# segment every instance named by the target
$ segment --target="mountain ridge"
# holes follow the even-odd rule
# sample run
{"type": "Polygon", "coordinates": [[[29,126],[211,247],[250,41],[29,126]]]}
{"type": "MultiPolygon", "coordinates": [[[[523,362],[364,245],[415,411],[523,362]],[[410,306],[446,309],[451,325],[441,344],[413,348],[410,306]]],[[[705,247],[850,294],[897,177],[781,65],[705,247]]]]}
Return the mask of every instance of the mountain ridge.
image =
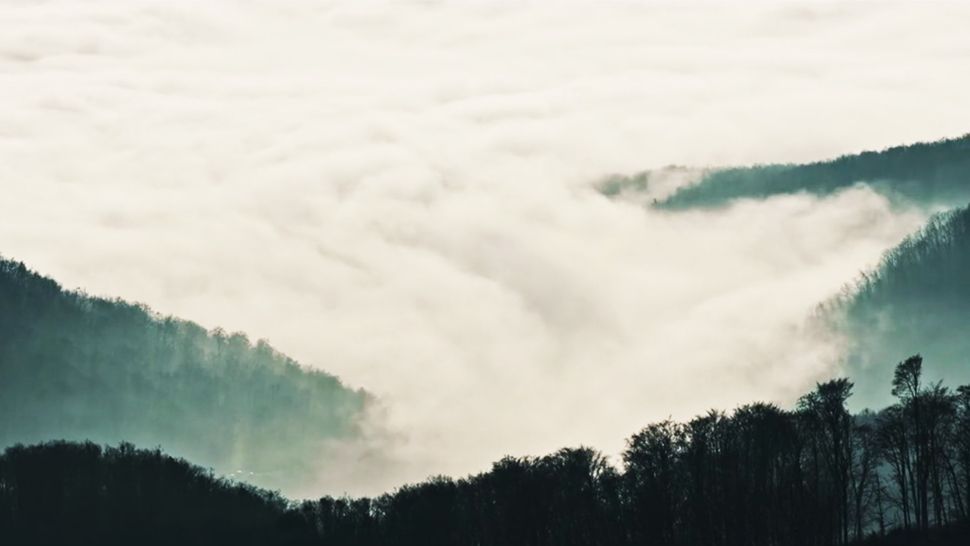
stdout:
{"type": "MultiPolygon", "coordinates": [[[[824,196],[860,183],[868,185],[894,200],[914,202],[924,206],[966,204],[970,199],[970,133],[959,137],[890,147],[882,150],[843,155],[832,159],[800,164],[780,163],[739,167],[703,169],[698,181],[680,187],[656,203],[657,208],[674,211],[695,208],[714,208],[724,206],[738,199],[761,199],[777,195],[803,192],[819,196],[824,196]]],[[[622,183],[612,180],[603,190],[605,194],[615,193],[622,183]]],[[[642,189],[645,184],[634,175],[628,185],[635,189],[642,189]]]]}

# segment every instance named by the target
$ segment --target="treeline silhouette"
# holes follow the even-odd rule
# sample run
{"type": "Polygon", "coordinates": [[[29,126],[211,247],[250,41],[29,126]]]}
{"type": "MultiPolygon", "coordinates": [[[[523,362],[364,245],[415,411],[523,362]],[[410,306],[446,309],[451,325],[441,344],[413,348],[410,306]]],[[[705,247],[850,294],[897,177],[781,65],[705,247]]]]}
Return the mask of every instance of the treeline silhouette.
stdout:
{"type": "Polygon", "coordinates": [[[919,231],[885,254],[880,263],[873,271],[863,274],[854,285],[847,287],[843,294],[823,306],[820,315],[848,337],[848,372],[858,380],[863,389],[858,393],[867,405],[885,401],[889,382],[882,365],[898,354],[910,354],[921,350],[939,372],[937,377],[958,383],[970,382],[970,336],[967,332],[967,319],[970,315],[970,206],[937,214],[919,231]]]}
{"type": "Polygon", "coordinates": [[[225,473],[242,470],[251,481],[278,489],[298,484],[310,475],[326,442],[353,436],[369,396],[348,388],[331,375],[302,367],[261,340],[254,345],[243,335],[206,330],[194,323],[158,315],[143,306],[63,290],[58,284],[27,269],[22,263],[0,259],[0,446],[41,441],[52,438],[90,440],[105,443],[127,441],[158,446],[225,473]]]}
{"type": "Polygon", "coordinates": [[[668,209],[720,206],[739,198],[764,198],[774,195],[804,192],[816,195],[827,195],[861,182],[865,183],[893,198],[900,198],[928,205],[964,204],[970,198],[970,134],[959,138],[895,147],[881,151],[842,156],[836,159],[799,165],[791,164],[776,164],[714,170],[706,174],[698,183],[680,188],[657,206],[668,209]]]}
{"type": "Polygon", "coordinates": [[[29,544],[125,545],[158,544],[260,544],[277,543],[286,538],[285,521],[286,501],[274,493],[216,478],[210,472],[157,451],[139,450],[127,443],[103,449],[92,443],[52,442],[29,447],[15,446],[7,449],[0,459],[0,543],[12,545],[29,544]]]}
{"type": "Polygon", "coordinates": [[[897,364],[891,385],[897,402],[877,413],[851,414],[846,406],[854,385],[844,378],[821,383],[790,411],[765,403],[745,405],[728,414],[714,411],[685,423],[666,421],[650,425],[630,438],[619,469],[591,448],[564,449],[543,457],[505,457],[484,473],[457,480],[439,476],[376,498],[331,498],[289,504],[272,493],[214,478],[207,472],[154,451],[133,450],[130,445],[102,450],[91,444],[58,443],[8,449],[0,459],[0,533],[17,544],[173,544],[265,544],[475,546],[659,545],[790,546],[842,545],[862,541],[871,544],[967,544],[970,513],[970,386],[953,390],[923,380],[922,359],[918,354],[897,364]]]}

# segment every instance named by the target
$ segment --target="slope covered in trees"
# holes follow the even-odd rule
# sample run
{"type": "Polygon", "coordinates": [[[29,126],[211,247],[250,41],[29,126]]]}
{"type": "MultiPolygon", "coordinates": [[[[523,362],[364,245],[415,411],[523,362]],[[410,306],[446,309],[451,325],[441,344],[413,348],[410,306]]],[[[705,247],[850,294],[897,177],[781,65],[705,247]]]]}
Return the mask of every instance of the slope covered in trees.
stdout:
{"type": "Polygon", "coordinates": [[[154,451],[136,451],[128,445],[102,450],[90,444],[56,444],[8,449],[0,458],[0,536],[18,544],[272,544],[460,546],[721,545],[769,546],[836,545],[865,541],[873,545],[918,544],[963,545],[970,537],[970,386],[954,391],[924,382],[919,355],[898,363],[891,384],[896,403],[878,413],[851,414],[846,406],[854,385],[842,378],[819,384],[790,411],[763,402],[744,406],[729,414],[714,411],[685,423],[663,422],[650,425],[630,438],[618,469],[590,448],[565,449],[543,457],[506,457],[484,473],[457,480],[439,477],[374,498],[324,498],[294,504],[267,492],[215,479],[208,473],[154,451]]]}
{"type": "Polygon", "coordinates": [[[225,473],[242,470],[255,483],[282,489],[307,479],[321,459],[326,443],[355,435],[358,420],[369,399],[365,393],[346,388],[334,376],[304,368],[261,341],[253,345],[241,334],[227,335],[219,330],[210,333],[194,323],[156,315],[143,306],[63,290],[57,283],[30,271],[21,263],[2,260],[0,264],[0,446],[54,439],[92,440],[98,442],[132,441],[142,445],[157,446],[225,473]]]}
{"type": "Polygon", "coordinates": [[[29,447],[17,446],[8,448],[0,458],[0,544],[140,544],[273,544],[286,535],[285,521],[280,521],[287,502],[277,495],[245,485],[232,483],[216,478],[208,471],[156,451],[136,450],[130,443],[104,449],[92,443],[53,442],[29,447]]]}
{"type": "Polygon", "coordinates": [[[822,316],[848,338],[847,363],[849,373],[866,387],[858,393],[868,403],[884,401],[888,388],[885,364],[892,361],[893,355],[910,354],[919,350],[935,364],[941,375],[958,382],[970,382],[970,332],[967,321],[970,316],[970,207],[937,214],[925,227],[885,254],[878,267],[862,276],[854,287],[822,308],[822,316]]]}
{"type": "Polygon", "coordinates": [[[895,147],[881,151],[842,156],[836,159],[801,165],[779,164],[712,170],[696,183],[682,187],[658,205],[670,209],[720,206],[739,198],[764,198],[774,195],[804,192],[816,195],[826,195],[859,183],[865,183],[894,199],[902,199],[928,205],[964,204],[970,200],[970,134],[959,138],[895,147]]]}

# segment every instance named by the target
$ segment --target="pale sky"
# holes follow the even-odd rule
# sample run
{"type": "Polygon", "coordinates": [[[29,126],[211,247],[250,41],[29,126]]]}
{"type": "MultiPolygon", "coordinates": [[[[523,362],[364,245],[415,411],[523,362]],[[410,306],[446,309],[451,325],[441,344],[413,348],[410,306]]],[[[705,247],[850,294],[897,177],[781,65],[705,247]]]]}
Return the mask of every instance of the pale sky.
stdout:
{"type": "Polygon", "coordinates": [[[625,438],[651,421],[761,399],[789,403],[816,380],[836,372],[839,344],[804,328],[810,311],[925,220],[923,211],[893,209],[872,191],[857,188],[823,199],[790,195],[713,212],[657,213],[627,200],[609,201],[592,189],[603,176],[679,164],[696,167],[815,159],[969,132],[970,5],[854,3],[441,2],[181,1],[7,1],[0,4],[0,253],[90,293],[145,302],[158,311],[268,339],[283,352],[378,395],[384,412],[374,416],[369,458],[351,446],[323,487],[368,494],[432,475],[477,472],[504,454],[539,454],[580,442],[615,454],[625,438]]]}

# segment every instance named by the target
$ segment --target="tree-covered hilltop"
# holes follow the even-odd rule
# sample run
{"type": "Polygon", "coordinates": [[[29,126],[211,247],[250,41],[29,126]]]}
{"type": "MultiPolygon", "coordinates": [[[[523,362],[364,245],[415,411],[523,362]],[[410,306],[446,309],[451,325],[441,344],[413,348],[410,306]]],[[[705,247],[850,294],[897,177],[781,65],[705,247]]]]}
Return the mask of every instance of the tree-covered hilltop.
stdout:
{"type": "Polygon", "coordinates": [[[28,447],[20,446],[9,447],[0,457],[0,543],[14,545],[46,544],[111,545],[209,545],[218,544],[261,545],[282,543],[287,534],[284,517],[287,502],[276,494],[214,477],[211,472],[156,451],[139,450],[128,444],[103,448],[91,443],[51,442],[28,447]]]}
{"type": "Polygon", "coordinates": [[[885,254],[880,263],[872,272],[863,274],[857,283],[840,296],[822,307],[820,316],[847,337],[847,372],[865,386],[859,393],[866,403],[883,402],[888,391],[885,364],[895,354],[910,354],[919,350],[935,363],[940,376],[959,382],[970,382],[970,331],[967,326],[970,315],[970,207],[937,214],[925,227],[885,254]]]}
{"type": "Polygon", "coordinates": [[[0,259],[0,446],[54,439],[88,440],[115,443],[123,440],[163,448],[224,473],[243,471],[248,479],[262,485],[283,489],[303,482],[319,464],[327,443],[353,436],[369,398],[365,393],[347,388],[334,376],[304,368],[261,341],[252,345],[243,334],[228,335],[220,330],[208,332],[195,323],[156,315],[143,306],[63,290],[56,282],[28,270],[23,264],[0,259]]]}
{"type": "Polygon", "coordinates": [[[664,209],[679,209],[722,206],[735,199],[748,198],[763,198],[775,195],[803,192],[816,195],[826,195],[859,183],[864,183],[894,199],[901,199],[927,205],[939,205],[964,204],[970,200],[970,134],[959,138],[895,147],[881,151],[842,156],[836,159],[800,165],[788,164],[777,164],[715,170],[708,172],[696,183],[682,187],[657,205],[664,209]]]}
{"type": "Polygon", "coordinates": [[[790,411],[766,403],[747,404],[728,414],[713,410],[686,423],[666,421],[649,425],[629,439],[619,468],[591,448],[563,449],[544,457],[505,457],[486,472],[458,480],[439,476],[375,498],[332,498],[292,503],[265,491],[214,478],[210,473],[155,451],[137,451],[129,445],[103,449],[91,444],[54,443],[8,449],[0,458],[0,544],[292,544],[350,546],[712,546],[812,546],[863,543],[882,546],[909,544],[966,545],[970,532],[970,385],[954,390],[924,380],[922,357],[912,356],[897,365],[891,381],[895,403],[877,413],[851,414],[847,406],[854,385],[845,378],[820,383],[790,411]]]}

